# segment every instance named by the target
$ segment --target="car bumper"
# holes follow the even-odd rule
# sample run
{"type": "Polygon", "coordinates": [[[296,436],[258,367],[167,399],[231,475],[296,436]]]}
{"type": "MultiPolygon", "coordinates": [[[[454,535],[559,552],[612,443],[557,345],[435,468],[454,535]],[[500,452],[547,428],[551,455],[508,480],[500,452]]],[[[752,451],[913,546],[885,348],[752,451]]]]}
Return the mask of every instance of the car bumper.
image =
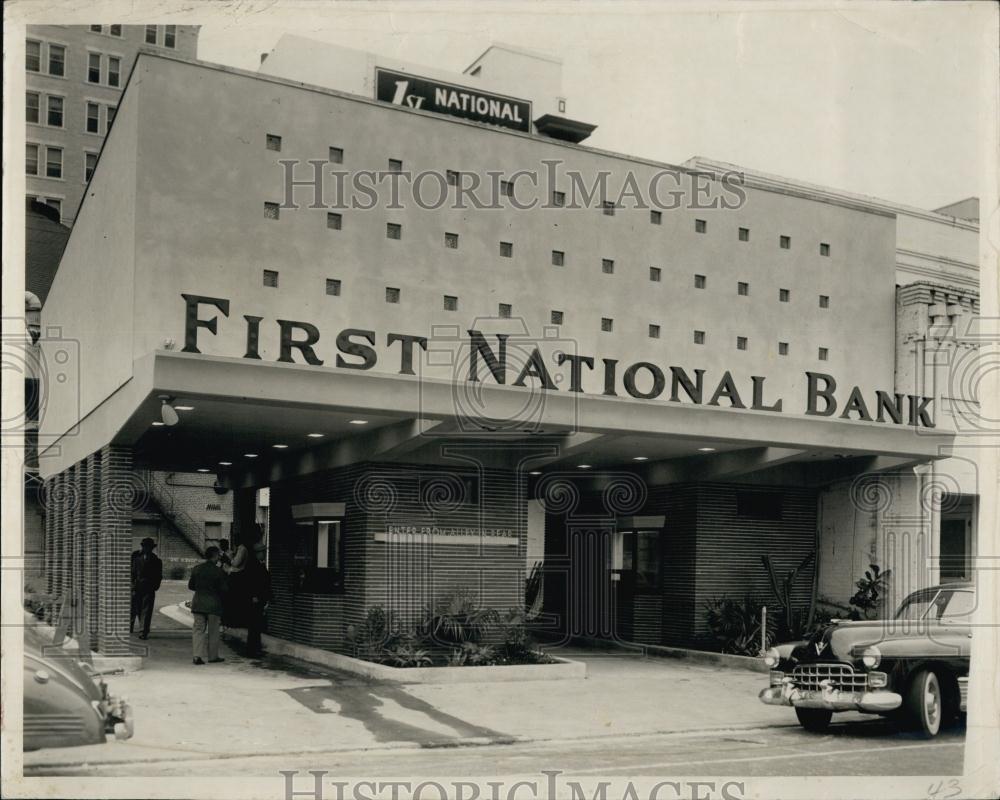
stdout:
{"type": "Polygon", "coordinates": [[[123,700],[112,698],[110,712],[106,718],[106,734],[113,734],[117,740],[126,740],[134,736],[134,718],[131,706],[123,700]]]}
{"type": "Polygon", "coordinates": [[[827,686],[820,690],[805,690],[787,684],[763,689],[758,697],[764,704],[823,709],[834,711],[861,711],[871,713],[879,713],[891,711],[900,707],[902,703],[902,696],[896,693],[882,690],[870,691],[840,691],[827,686]]]}

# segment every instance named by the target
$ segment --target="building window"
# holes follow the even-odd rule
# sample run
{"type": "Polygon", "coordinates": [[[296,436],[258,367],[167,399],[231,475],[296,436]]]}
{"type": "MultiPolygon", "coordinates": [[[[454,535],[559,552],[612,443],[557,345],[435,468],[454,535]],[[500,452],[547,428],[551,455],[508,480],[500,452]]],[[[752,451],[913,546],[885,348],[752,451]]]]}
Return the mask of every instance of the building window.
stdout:
{"type": "Polygon", "coordinates": [[[505,303],[500,303],[498,309],[498,316],[501,318],[510,318],[512,314],[512,305],[505,303]]]}
{"type": "Polygon", "coordinates": [[[562,325],[564,318],[564,312],[557,310],[552,310],[550,313],[550,323],[554,325],[562,325]]]}
{"type": "Polygon", "coordinates": [[[450,233],[446,232],[444,238],[445,247],[449,249],[458,249],[459,243],[459,235],[455,233],[450,233]]]}
{"type": "Polygon", "coordinates": [[[657,267],[649,267],[649,277],[650,281],[657,282],[661,282],[662,272],[661,268],[657,267]]]}
{"type": "Polygon", "coordinates": [[[551,254],[551,259],[552,265],[559,266],[564,266],[565,262],[565,253],[562,251],[553,250],[551,254]]]}
{"type": "Polygon", "coordinates": [[[330,163],[343,163],[343,159],[344,153],[343,148],[337,147],[329,147],[329,155],[328,159],[330,163]]]}
{"type": "Polygon", "coordinates": [[[787,342],[778,342],[778,351],[779,355],[784,356],[788,355],[789,346],[787,342]]]}
{"type": "Polygon", "coordinates": [[[265,269],[263,272],[263,286],[269,288],[278,288],[279,273],[274,270],[269,270],[265,269]]]}
{"type": "Polygon", "coordinates": [[[779,237],[779,245],[781,249],[790,249],[791,240],[789,236],[783,235],[779,237]]]}
{"type": "Polygon", "coordinates": [[[818,357],[820,361],[827,361],[829,352],[828,349],[829,348],[821,347],[818,350],[818,357]]]}
{"type": "Polygon", "coordinates": [[[660,332],[661,330],[660,325],[654,324],[650,324],[648,327],[648,332],[649,338],[653,338],[656,339],[660,338],[660,332]]]}
{"type": "Polygon", "coordinates": [[[145,25],[145,43],[156,45],[157,43],[157,25],[145,25]]]}
{"type": "Polygon", "coordinates": [[[614,274],[614,260],[610,259],[602,259],[602,272],[605,274],[614,274]]]}
{"type": "Polygon", "coordinates": [[[88,102],[86,105],[86,131],[90,133],[99,134],[99,121],[100,113],[98,104],[88,102]]]}
{"type": "Polygon", "coordinates": [[[660,225],[662,222],[662,212],[655,210],[650,210],[650,220],[651,224],[660,225]]]}
{"type": "Polygon", "coordinates": [[[444,295],[443,300],[443,307],[445,311],[458,311],[458,298],[455,296],[444,295]]]}
{"type": "Polygon", "coordinates": [[[825,295],[819,295],[819,307],[825,309],[829,308],[830,300],[829,296],[825,295]]]}
{"type": "Polygon", "coordinates": [[[44,203],[58,212],[61,220],[61,200],[54,198],[46,198],[44,203]]]}
{"type": "Polygon", "coordinates": [[[391,172],[402,172],[403,168],[403,161],[396,159],[388,159],[388,170],[391,172]]]}
{"type": "Polygon", "coordinates": [[[48,61],[48,71],[50,75],[62,77],[65,76],[65,47],[50,44],[48,47],[49,54],[48,61]]]}
{"type": "Polygon", "coordinates": [[[738,282],[738,296],[749,296],[749,284],[746,282],[738,282]]]}
{"type": "Polygon", "coordinates": [[[552,205],[558,207],[565,207],[565,192],[553,190],[552,193],[552,205]]]}
{"type": "Polygon", "coordinates": [[[106,125],[107,131],[110,131],[116,114],[116,106],[108,106],[106,109],[106,125]]]}
{"type": "Polygon", "coordinates": [[[101,25],[90,25],[90,30],[93,32],[98,33],[102,33],[103,31],[103,26],[101,25]]]}
{"type": "Polygon", "coordinates": [[[612,318],[602,318],[601,323],[601,332],[613,332],[613,326],[614,322],[612,318]]]}
{"type": "Polygon", "coordinates": [[[707,284],[707,278],[705,275],[695,274],[694,277],[694,287],[697,289],[705,289],[707,284]]]}
{"type": "Polygon", "coordinates": [[[39,167],[39,146],[36,144],[26,144],[26,175],[38,175],[39,167]]]}
{"type": "Polygon", "coordinates": [[[325,282],[325,287],[326,295],[331,296],[341,296],[341,280],[337,279],[331,279],[327,278],[325,282]]]}
{"type": "Polygon", "coordinates": [[[750,232],[748,228],[739,227],[738,232],[738,240],[742,242],[748,242],[750,238],[750,232]]]}
{"type": "Polygon", "coordinates": [[[830,256],[830,245],[827,243],[821,243],[819,247],[819,251],[821,256],[828,257],[830,256]]]}
{"type": "Polygon", "coordinates": [[[703,234],[707,232],[707,221],[700,219],[695,219],[695,232],[703,234]]]}
{"type": "Polygon", "coordinates": [[[164,28],[164,46],[173,49],[176,45],[176,25],[166,25],[164,28]]]}
{"type": "Polygon", "coordinates": [[[41,62],[41,43],[37,41],[26,40],[26,71],[40,72],[41,62]]]}
{"type": "Polygon", "coordinates": [[[342,214],[335,212],[327,212],[327,228],[334,230],[342,230],[342,214]]]}
{"type": "Polygon", "coordinates": [[[602,213],[607,216],[614,216],[615,212],[615,204],[611,201],[603,201],[601,204],[602,209],[602,213]]]}
{"type": "Polygon", "coordinates": [[[747,350],[748,345],[748,341],[747,337],[738,336],[736,342],[737,349],[743,351],[747,350]]]}
{"type": "Polygon", "coordinates": [[[63,128],[63,116],[64,102],[62,97],[47,96],[47,124],[52,127],[63,128]]]}
{"type": "Polygon", "coordinates": [[[88,56],[88,64],[87,81],[90,83],[99,84],[101,79],[101,55],[96,53],[90,53],[88,56]]]}
{"type": "Polygon", "coordinates": [[[273,151],[280,152],[282,141],[281,136],[270,134],[266,134],[266,149],[273,151]]]}
{"type": "Polygon", "coordinates": [[[613,547],[618,551],[620,541],[621,567],[620,574],[627,576],[628,582],[637,594],[656,595],[662,592],[661,545],[661,533],[657,530],[629,530],[616,533],[613,547]]]}
{"type": "Polygon", "coordinates": [[[500,242],[500,253],[501,257],[511,258],[512,256],[513,245],[509,242],[500,242]]]}
{"type": "Polygon", "coordinates": [[[787,303],[790,299],[790,291],[786,289],[779,289],[779,301],[787,303]]]}
{"type": "Polygon", "coordinates": [[[118,87],[120,84],[120,77],[121,59],[117,57],[109,57],[108,62],[108,72],[107,81],[109,86],[114,87],[118,87]]]}
{"type": "Polygon", "coordinates": [[[40,119],[40,97],[38,93],[34,92],[26,92],[26,122],[31,123],[39,123],[40,119]]]}
{"type": "Polygon", "coordinates": [[[387,223],[386,230],[386,235],[388,239],[401,240],[401,225],[396,223],[387,223]]]}
{"type": "Polygon", "coordinates": [[[53,178],[62,178],[63,150],[60,148],[46,147],[46,177],[53,178]]]}
{"type": "Polygon", "coordinates": [[[89,182],[91,179],[95,170],[97,161],[97,153],[85,153],[85,181],[89,182]]]}
{"type": "Polygon", "coordinates": [[[109,32],[111,36],[122,37],[122,25],[119,24],[115,25],[109,25],[109,32]]]}
{"type": "Polygon", "coordinates": [[[454,170],[446,170],[446,179],[447,185],[454,186],[459,186],[459,173],[454,170]]]}
{"type": "Polygon", "coordinates": [[[297,523],[296,558],[301,565],[299,575],[298,590],[306,593],[330,595],[343,593],[345,582],[344,557],[344,546],[341,520],[330,520],[310,519],[297,523]]]}
{"type": "Polygon", "coordinates": [[[693,334],[693,340],[695,344],[699,345],[703,345],[705,342],[705,331],[695,330],[693,334]]]}
{"type": "Polygon", "coordinates": [[[265,218],[275,220],[279,219],[279,203],[264,202],[265,218]]]}
{"type": "Polygon", "coordinates": [[[386,287],[385,294],[385,299],[387,303],[396,304],[400,304],[400,289],[393,287],[386,287]]]}

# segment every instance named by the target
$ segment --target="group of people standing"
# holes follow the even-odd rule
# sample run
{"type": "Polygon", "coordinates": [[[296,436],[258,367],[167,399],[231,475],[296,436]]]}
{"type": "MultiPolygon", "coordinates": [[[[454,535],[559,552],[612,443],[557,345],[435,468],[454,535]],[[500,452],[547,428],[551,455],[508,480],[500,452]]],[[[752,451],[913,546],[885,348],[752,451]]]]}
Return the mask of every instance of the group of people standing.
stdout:
{"type": "Polygon", "coordinates": [[[262,654],[261,639],[267,608],[272,599],[270,575],[264,562],[266,547],[260,540],[259,531],[255,530],[249,537],[249,544],[240,543],[234,552],[230,552],[228,540],[221,540],[218,546],[209,546],[205,552],[205,561],[193,568],[188,586],[195,593],[190,604],[194,622],[192,631],[193,663],[197,665],[222,662],[219,652],[221,626],[247,628],[247,650],[249,655],[258,656],[262,654]]]}

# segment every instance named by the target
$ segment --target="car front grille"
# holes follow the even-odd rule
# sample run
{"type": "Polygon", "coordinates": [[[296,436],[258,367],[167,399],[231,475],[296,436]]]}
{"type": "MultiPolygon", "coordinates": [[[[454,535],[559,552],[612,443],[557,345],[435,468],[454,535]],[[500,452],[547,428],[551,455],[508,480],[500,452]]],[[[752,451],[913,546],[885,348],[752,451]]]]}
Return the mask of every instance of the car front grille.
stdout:
{"type": "Polygon", "coordinates": [[[829,681],[833,688],[848,691],[854,691],[865,690],[867,683],[867,675],[863,673],[856,673],[851,666],[837,663],[817,663],[796,666],[793,671],[792,678],[796,687],[807,690],[820,690],[822,682],[829,681]]]}

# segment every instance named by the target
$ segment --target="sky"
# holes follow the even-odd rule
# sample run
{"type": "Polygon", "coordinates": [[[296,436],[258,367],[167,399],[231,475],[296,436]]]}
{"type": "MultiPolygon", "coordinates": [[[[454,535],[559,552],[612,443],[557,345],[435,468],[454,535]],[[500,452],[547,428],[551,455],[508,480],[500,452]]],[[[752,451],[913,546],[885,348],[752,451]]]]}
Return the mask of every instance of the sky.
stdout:
{"type": "Polygon", "coordinates": [[[459,73],[494,40],[561,57],[568,117],[599,125],[586,145],[675,164],[696,155],[931,210],[981,192],[988,139],[986,93],[996,90],[993,59],[996,33],[989,3],[816,5],[649,3],[478,2],[398,3],[314,2],[243,2],[236,0],[194,12],[202,20],[199,59],[255,70],[262,52],[270,51],[282,33],[294,33],[459,73]]]}

